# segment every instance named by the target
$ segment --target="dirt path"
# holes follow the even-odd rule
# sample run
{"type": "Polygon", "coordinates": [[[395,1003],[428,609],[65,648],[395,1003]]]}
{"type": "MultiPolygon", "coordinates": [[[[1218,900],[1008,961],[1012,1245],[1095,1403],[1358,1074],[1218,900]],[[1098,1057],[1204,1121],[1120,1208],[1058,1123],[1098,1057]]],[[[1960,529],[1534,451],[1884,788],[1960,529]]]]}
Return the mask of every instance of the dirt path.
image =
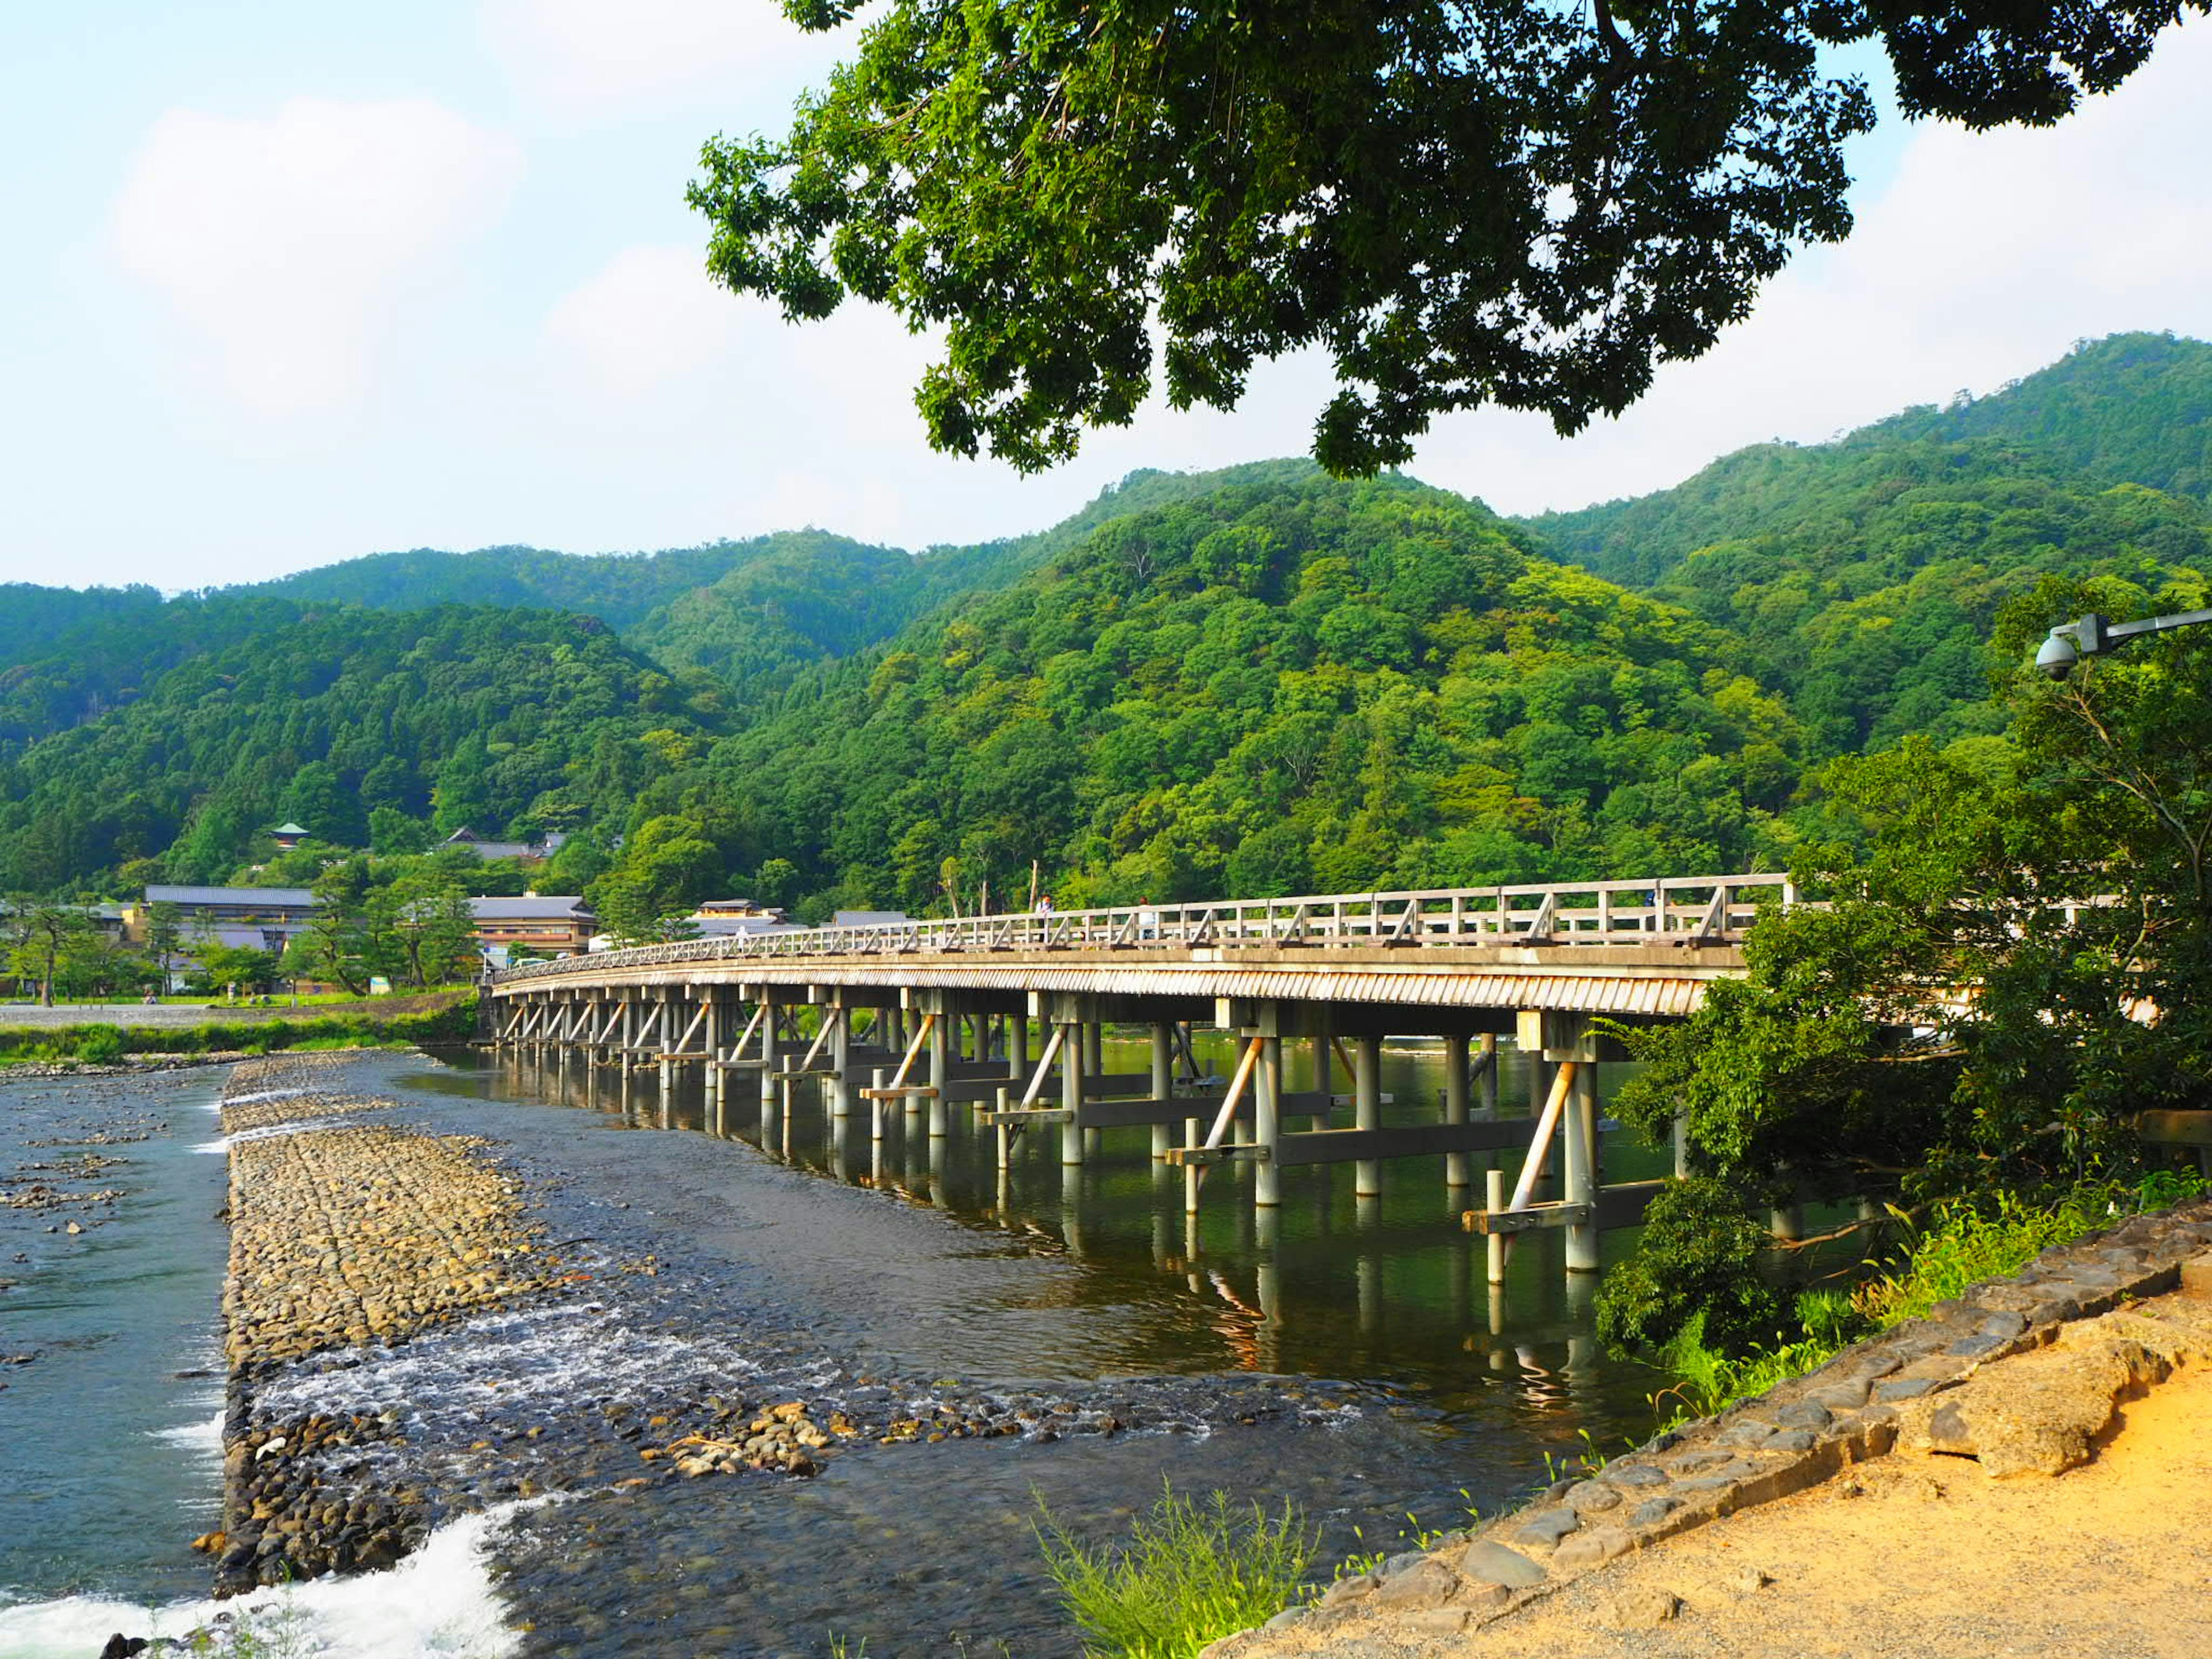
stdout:
{"type": "Polygon", "coordinates": [[[1819,1488],[1719,1522],[1621,1562],[1453,1646],[1452,1652],[1530,1659],[1777,1655],[1914,1656],[1914,1659],[2025,1655],[2085,1659],[2200,1659],[2212,1652],[2212,1369],[2187,1369],[2129,1405],[2093,1462],[2057,1478],[1990,1479],[1972,1459],[1901,1450],[1819,1488]],[[1681,1603],[1671,1621],[1646,1626],[1670,1596],[1681,1603]]]}

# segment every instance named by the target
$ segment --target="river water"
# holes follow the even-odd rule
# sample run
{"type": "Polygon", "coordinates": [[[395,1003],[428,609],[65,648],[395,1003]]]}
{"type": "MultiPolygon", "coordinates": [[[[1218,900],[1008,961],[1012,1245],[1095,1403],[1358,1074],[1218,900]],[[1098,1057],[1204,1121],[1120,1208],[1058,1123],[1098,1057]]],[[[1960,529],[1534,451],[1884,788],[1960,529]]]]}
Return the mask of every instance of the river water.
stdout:
{"type": "MultiPolygon", "coordinates": [[[[367,1581],[286,1592],[307,1652],[655,1654],[978,1653],[1052,1659],[1078,1651],[1042,1572],[1032,1529],[1041,1506],[1082,1536],[1115,1538],[1161,1488],[1296,1504],[1321,1531],[1323,1559],[1399,1547],[1412,1525],[1447,1528],[1511,1501],[1591,1441],[1608,1449],[1649,1431],[1653,1373],[1603,1358],[1588,1335],[1587,1291],[1569,1290],[1554,1235],[1524,1239],[1495,1291],[1435,1158],[1386,1164],[1381,1200],[1355,1200],[1348,1166],[1286,1170],[1279,1214],[1255,1218],[1244,1170],[1216,1170],[1194,1225],[1184,1217],[1181,1177],[1154,1170],[1142,1128],[1115,1132],[1079,1171],[1061,1169],[1055,1139],[1032,1138],[1002,1181],[989,1136],[961,1115],[936,1145],[901,1115],[878,1145],[859,1115],[842,1132],[806,1097],[763,1133],[754,1095],[733,1085],[721,1132],[695,1082],[664,1097],[652,1072],[528,1070],[461,1053],[365,1060],[345,1085],[392,1096],[394,1121],[484,1134],[522,1175],[548,1234],[605,1266],[590,1294],[442,1332],[393,1352],[343,1357],[288,1381],[301,1409],[398,1410],[409,1421],[404,1455],[442,1525],[427,1555],[397,1570],[425,1611],[396,1626],[367,1581]],[[855,1411],[1020,1410],[1035,1426],[1018,1437],[852,1447],[808,1482],[750,1475],[632,1487],[641,1419],[732,1395],[848,1401],[855,1411]]],[[[184,1542],[215,1522],[216,1382],[174,1375],[214,1365],[222,1159],[204,1154],[219,1073],[120,1086],[0,1085],[11,1157],[23,1140],[131,1113],[170,1127],[123,1147],[112,1221],[81,1237],[22,1232],[55,1221],[0,1210],[1,1243],[43,1253],[0,1273],[0,1355],[38,1347],[41,1358],[1,1377],[0,1654],[94,1653],[134,1601],[168,1603],[165,1629],[203,1620],[205,1572],[184,1542]],[[81,1401],[100,1389],[95,1475],[81,1401]]],[[[1434,1121],[1435,1051],[1385,1049],[1386,1121],[1434,1121]]],[[[1657,1172],[1662,1156],[1608,1136],[1607,1178],[1657,1172]]],[[[1526,1102],[1525,1076],[1509,1052],[1499,1093],[1509,1114],[1526,1102]]],[[[1108,1069],[1143,1069],[1133,1044],[1108,1069]]]]}

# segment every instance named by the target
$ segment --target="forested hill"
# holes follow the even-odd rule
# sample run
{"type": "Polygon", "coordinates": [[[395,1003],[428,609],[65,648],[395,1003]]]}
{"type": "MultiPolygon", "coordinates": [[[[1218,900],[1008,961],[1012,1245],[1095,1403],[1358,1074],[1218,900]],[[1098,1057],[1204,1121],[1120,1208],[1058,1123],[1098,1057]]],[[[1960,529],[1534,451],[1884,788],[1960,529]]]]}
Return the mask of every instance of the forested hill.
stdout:
{"type": "Polygon", "coordinates": [[[599,619],[560,612],[450,607],[410,615],[264,599],[174,601],[143,643],[196,640],[125,707],[0,757],[0,891],[51,890],[90,877],[110,888],[154,879],[220,882],[235,872],[278,821],[296,817],[333,845],[419,846],[429,827],[620,823],[650,778],[703,753],[720,712],[712,687],[681,684],[623,647],[599,619]]]}
{"type": "Polygon", "coordinates": [[[2202,501],[2212,501],[2212,344],[2169,335],[2128,334],[2083,343],[2064,359],[1986,398],[1907,410],[1823,446],[1757,445],[1722,458],[1674,489],[1525,520],[1551,549],[1609,579],[1639,585],[1660,580],[1690,553],[1722,542],[1760,535],[1806,539],[1887,502],[1900,490],[1997,477],[2030,477],[2085,486],[2134,483],[2202,501]]]}
{"type": "Polygon", "coordinates": [[[1924,731],[1943,740],[1992,732],[1987,640],[1998,606],[2048,574],[2105,577],[2111,606],[2203,604],[2212,531],[2203,501],[2122,477],[2130,467],[2186,483],[2191,407],[2212,348],[2158,336],[2106,341],[1970,408],[1913,411],[1828,446],[1743,451],[1662,495],[1517,525],[1403,477],[1344,483],[1289,460],[1202,475],[1141,473],[1039,536],[910,555],[810,530],[654,556],[575,559],[522,549],[360,560],[259,589],[162,599],[148,591],[18,590],[0,616],[0,890],[121,893],[146,880],[237,878],[268,860],[267,825],[295,817],[330,843],[398,852],[465,823],[486,835],[577,831],[552,881],[617,883],[633,908],[735,890],[819,913],[835,904],[922,908],[1026,890],[1031,862],[1064,902],[1695,870],[1785,862],[1802,837],[1831,833],[1811,780],[1820,759],[1924,731]]]}
{"type": "Polygon", "coordinates": [[[1913,410],[1827,446],[1759,446],[1723,459],[1678,488],[1644,498],[1528,520],[1527,528],[1563,557],[1686,607],[1744,639],[1758,672],[1790,694],[1817,756],[1886,744],[1917,730],[1946,738],[1996,728],[1983,647],[1998,606],[2046,575],[2110,576],[2191,605],[2212,562],[2212,526],[2203,501],[2152,487],[2160,479],[2202,489],[2212,401],[2212,346],[2161,336],[2124,336],[2096,343],[1990,398],[1940,410],[1913,410]]]}
{"type": "Polygon", "coordinates": [[[817,903],[885,900],[910,907],[1024,889],[1034,860],[1067,902],[1528,879],[1593,868],[1700,868],[1778,855],[1774,817],[1796,786],[1799,737],[1787,709],[1741,672],[1739,643],[1687,615],[1536,556],[1480,507],[1402,478],[1344,484],[1310,474],[1235,484],[1111,523],[1030,580],[909,629],[884,653],[842,666],[811,697],[717,747],[702,776],[667,796],[721,841],[735,869],[784,858],[817,903]]]}
{"type": "Polygon", "coordinates": [[[1139,471],[1050,530],[1015,539],[909,553],[811,529],[644,554],[571,555],[526,547],[494,547],[465,553],[428,550],[373,555],[316,568],[230,593],[353,603],[385,610],[419,610],[452,605],[566,610],[597,616],[664,664],[708,668],[734,687],[750,689],[812,662],[848,654],[882,640],[940,603],[968,590],[1000,586],[1073,543],[1107,519],[1182,496],[1247,473],[1311,472],[1310,462],[1271,462],[1212,476],[1139,471]]]}

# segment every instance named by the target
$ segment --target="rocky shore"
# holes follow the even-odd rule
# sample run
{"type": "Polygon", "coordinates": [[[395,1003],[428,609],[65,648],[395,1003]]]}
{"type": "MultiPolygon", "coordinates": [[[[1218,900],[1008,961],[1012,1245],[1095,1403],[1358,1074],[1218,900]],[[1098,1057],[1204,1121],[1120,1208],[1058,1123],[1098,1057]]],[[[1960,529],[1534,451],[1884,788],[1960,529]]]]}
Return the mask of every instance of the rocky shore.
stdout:
{"type": "Polygon", "coordinates": [[[0,1079],[41,1080],[128,1076],[236,1064],[252,1058],[246,1050],[197,1053],[127,1054],[116,1060],[101,1062],[70,1060],[46,1061],[7,1061],[0,1064],[0,1079]]]}

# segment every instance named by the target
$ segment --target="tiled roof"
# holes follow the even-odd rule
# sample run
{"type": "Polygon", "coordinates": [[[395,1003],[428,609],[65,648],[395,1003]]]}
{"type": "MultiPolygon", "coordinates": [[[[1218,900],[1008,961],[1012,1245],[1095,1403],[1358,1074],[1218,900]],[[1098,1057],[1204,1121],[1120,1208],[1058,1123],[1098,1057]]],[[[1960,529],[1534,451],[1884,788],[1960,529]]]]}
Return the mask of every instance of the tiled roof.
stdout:
{"type": "Polygon", "coordinates": [[[149,884],[146,890],[146,902],[205,906],[247,906],[295,908],[319,908],[319,902],[310,889],[149,884]]]}
{"type": "Polygon", "coordinates": [[[472,911],[478,921],[494,920],[594,919],[584,904],[581,896],[532,896],[518,897],[502,896],[471,898],[472,911]]]}

